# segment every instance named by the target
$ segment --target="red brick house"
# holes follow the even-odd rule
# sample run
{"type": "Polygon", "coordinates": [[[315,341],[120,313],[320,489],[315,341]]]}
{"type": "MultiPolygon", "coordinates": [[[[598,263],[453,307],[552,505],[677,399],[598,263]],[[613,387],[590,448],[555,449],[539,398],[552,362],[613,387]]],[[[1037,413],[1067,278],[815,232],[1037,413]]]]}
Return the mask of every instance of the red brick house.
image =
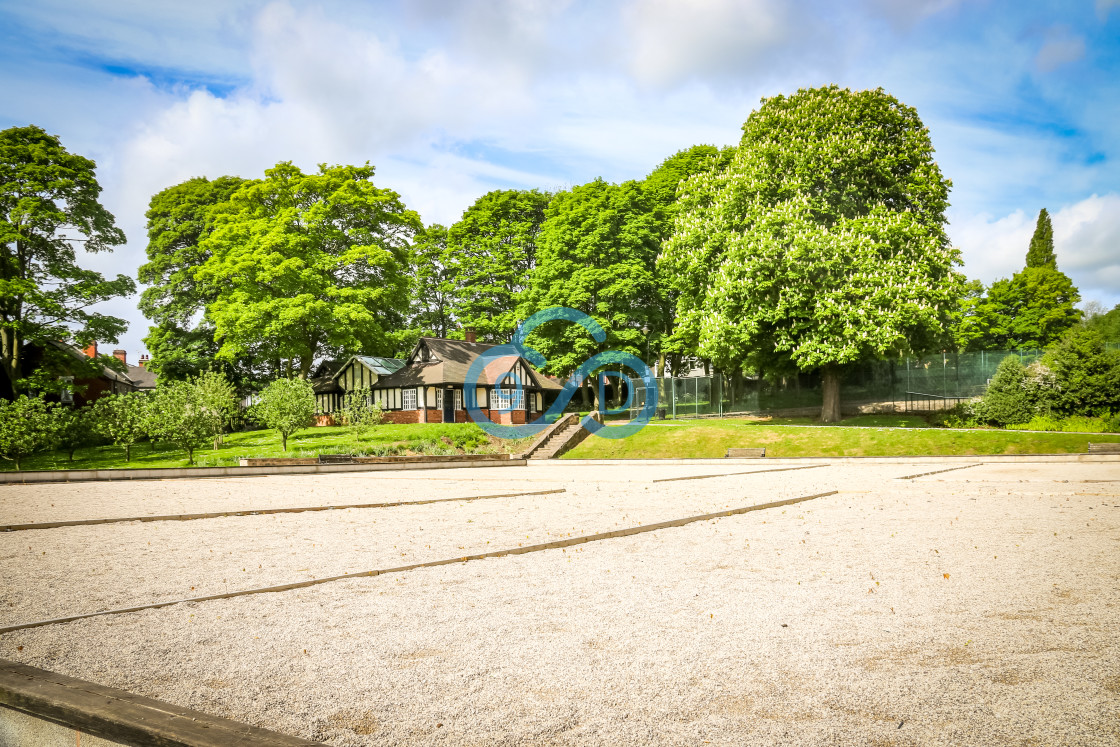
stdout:
{"type": "MultiPolygon", "coordinates": [[[[470,419],[464,405],[464,389],[469,368],[477,356],[495,346],[477,342],[423,337],[405,360],[354,356],[331,377],[330,384],[323,382],[317,387],[316,396],[323,414],[336,411],[345,391],[368,386],[375,401],[383,408],[386,422],[399,423],[466,422],[470,419]]],[[[495,423],[518,424],[532,420],[549,405],[563,387],[560,383],[537,371],[521,356],[510,356],[491,362],[485,369],[481,381],[474,384],[477,406],[495,423]]]]}
{"type": "Polygon", "coordinates": [[[29,373],[43,366],[59,372],[59,376],[72,386],[64,389],[56,398],[63,402],[72,402],[79,406],[90,404],[105,395],[151,390],[155,388],[156,375],[146,368],[147,356],[141,356],[140,365],[128,365],[126,350],[118,349],[113,351],[113,356],[127,367],[127,373],[122,373],[98,363],[91,368],[87,359],[94,359],[98,357],[97,342],[90,343],[84,350],[62,342],[53,342],[42,348],[31,346],[24,358],[24,368],[29,373]]]}

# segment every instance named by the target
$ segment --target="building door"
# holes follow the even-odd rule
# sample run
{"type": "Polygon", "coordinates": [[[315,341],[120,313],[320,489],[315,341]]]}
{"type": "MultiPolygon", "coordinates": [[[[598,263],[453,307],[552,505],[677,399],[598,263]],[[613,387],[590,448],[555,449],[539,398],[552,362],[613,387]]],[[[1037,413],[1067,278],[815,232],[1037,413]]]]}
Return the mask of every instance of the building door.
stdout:
{"type": "Polygon", "coordinates": [[[443,422],[447,423],[451,423],[455,422],[455,412],[454,407],[455,403],[455,399],[452,388],[447,388],[443,393],[443,422]]]}

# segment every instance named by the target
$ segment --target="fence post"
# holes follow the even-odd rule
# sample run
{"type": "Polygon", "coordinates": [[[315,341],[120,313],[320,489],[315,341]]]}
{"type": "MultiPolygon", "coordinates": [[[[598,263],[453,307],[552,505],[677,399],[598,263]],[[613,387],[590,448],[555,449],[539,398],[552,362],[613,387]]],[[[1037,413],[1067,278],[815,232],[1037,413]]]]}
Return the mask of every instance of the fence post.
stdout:
{"type": "Polygon", "coordinates": [[[697,418],[699,414],[698,384],[699,377],[694,378],[694,413],[697,418]]]}

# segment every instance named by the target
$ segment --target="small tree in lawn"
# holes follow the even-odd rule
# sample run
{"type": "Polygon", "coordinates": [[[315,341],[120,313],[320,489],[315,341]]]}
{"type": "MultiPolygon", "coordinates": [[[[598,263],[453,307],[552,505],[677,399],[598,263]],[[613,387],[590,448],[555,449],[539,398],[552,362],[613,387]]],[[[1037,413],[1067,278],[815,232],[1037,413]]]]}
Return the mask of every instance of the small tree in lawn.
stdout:
{"type": "Polygon", "coordinates": [[[272,382],[261,392],[259,401],[254,407],[256,415],[267,427],[278,431],[282,440],[282,448],[286,453],[288,437],[297,430],[310,426],[314,421],[316,404],[312,383],[302,379],[279,379],[272,382]]]}
{"type": "Polygon", "coordinates": [[[357,388],[346,393],[339,413],[342,425],[352,433],[357,444],[359,437],[372,427],[381,424],[383,417],[383,412],[380,404],[373,402],[370,388],[357,388]]]}
{"type": "Polygon", "coordinates": [[[8,402],[0,401],[0,456],[13,462],[17,471],[21,468],[21,463],[24,458],[46,447],[50,442],[53,430],[53,423],[49,408],[42,398],[22,395],[15,400],[8,402]]]}
{"type": "Polygon", "coordinates": [[[126,462],[130,462],[131,446],[146,434],[146,404],[144,395],[137,393],[111,395],[99,399],[93,404],[98,430],[117,446],[123,446],[126,451],[126,462]]]}
{"type": "Polygon", "coordinates": [[[192,381],[192,385],[196,388],[201,406],[208,419],[214,450],[218,448],[222,440],[222,435],[231,423],[237,412],[238,397],[235,389],[222,372],[205,371],[192,381]]]}
{"type": "Polygon", "coordinates": [[[155,396],[155,407],[161,415],[160,437],[186,451],[189,464],[194,465],[193,453],[214,436],[214,415],[207,405],[205,392],[197,380],[191,381],[174,381],[158,387],[155,396]]]}
{"type": "Polygon", "coordinates": [[[95,424],[95,418],[91,407],[78,407],[56,406],[52,412],[52,440],[55,447],[67,453],[69,462],[73,462],[75,453],[78,449],[93,444],[97,435],[95,424]]]}

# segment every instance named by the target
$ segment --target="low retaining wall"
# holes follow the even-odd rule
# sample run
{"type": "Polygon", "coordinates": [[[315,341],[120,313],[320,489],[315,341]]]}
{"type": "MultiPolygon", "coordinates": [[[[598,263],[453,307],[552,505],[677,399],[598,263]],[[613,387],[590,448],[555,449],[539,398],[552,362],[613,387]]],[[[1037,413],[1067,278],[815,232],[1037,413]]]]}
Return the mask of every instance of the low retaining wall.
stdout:
{"type": "Polygon", "coordinates": [[[0,745],[35,745],[76,744],[92,747],[111,745],[165,745],[169,747],[227,747],[235,744],[241,747],[305,747],[321,744],[226,719],[41,669],[0,659],[0,745]]]}
{"type": "MultiPolygon", "coordinates": [[[[452,461],[455,457],[402,457],[377,459],[394,459],[398,461],[386,462],[346,464],[320,464],[314,458],[307,463],[253,466],[72,470],[9,472],[0,473],[0,484],[26,484],[31,483],[174,479],[261,476],[284,474],[314,474],[393,470],[466,468],[474,467],[525,466],[526,460],[509,458],[509,455],[459,455],[464,456],[485,456],[491,458],[452,461]]],[[[290,460],[298,463],[305,460],[290,460]]]]}
{"type": "MultiPolygon", "coordinates": [[[[367,464],[410,464],[414,463],[435,464],[447,462],[502,462],[510,460],[510,454],[464,454],[462,455],[430,456],[421,455],[409,456],[353,456],[346,462],[338,463],[367,464]]],[[[240,458],[240,466],[258,467],[275,466],[304,466],[331,463],[314,456],[314,458],[240,458]]]]}

